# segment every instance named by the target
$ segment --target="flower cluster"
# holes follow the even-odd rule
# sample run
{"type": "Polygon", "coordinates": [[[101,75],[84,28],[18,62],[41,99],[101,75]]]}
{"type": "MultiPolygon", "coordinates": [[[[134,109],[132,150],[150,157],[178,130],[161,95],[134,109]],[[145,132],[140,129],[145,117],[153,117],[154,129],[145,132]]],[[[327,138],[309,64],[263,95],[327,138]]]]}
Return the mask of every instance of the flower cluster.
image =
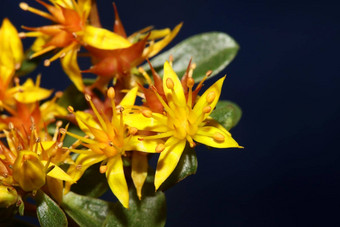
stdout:
{"type": "Polygon", "coordinates": [[[96,1],[86,0],[52,0],[47,1],[37,0],[47,11],[36,9],[25,3],[20,3],[20,8],[48,19],[54,23],[38,27],[23,26],[24,32],[18,33],[8,19],[4,20],[0,30],[0,108],[2,114],[0,118],[0,207],[8,207],[21,202],[26,196],[33,195],[40,189],[61,204],[64,197],[83,176],[85,172],[95,164],[100,163],[99,172],[105,174],[110,189],[124,207],[128,209],[130,196],[129,191],[131,178],[139,200],[143,197],[142,189],[148,175],[150,155],[157,154],[158,158],[154,181],[156,191],[167,180],[178,164],[186,146],[193,148],[199,144],[217,148],[241,148],[229,132],[210,115],[218,103],[225,77],[220,78],[201,95],[199,93],[205,80],[211,75],[211,70],[195,87],[194,74],[195,64],[190,62],[181,80],[172,68],[173,61],[172,57],[164,63],[164,73],[160,77],[149,61],[152,79],[142,67],[137,68],[140,64],[159,53],[179,32],[181,24],[172,29],[153,30],[150,26],[127,36],[114,4],[115,19],[113,32],[102,27],[97,12],[96,1]],[[65,98],[63,92],[56,92],[52,98],[46,101],[52,94],[52,90],[40,87],[41,76],[37,76],[36,83],[30,78],[20,84],[19,73],[25,61],[39,57],[44,58],[44,65],[48,66],[54,61],[60,58],[62,68],[86,101],[87,107],[79,110],[69,99],[66,106],[57,100],[65,98]],[[20,38],[32,37],[36,38],[31,48],[34,53],[27,58],[24,54],[20,38]],[[86,70],[80,70],[78,63],[79,52],[90,58],[93,65],[86,70]],[[94,74],[97,78],[90,83],[84,82],[84,73],[94,74]],[[64,141],[66,137],[75,140],[69,144],[64,141]],[[77,128],[78,132],[72,131],[71,128],[77,128]]]}

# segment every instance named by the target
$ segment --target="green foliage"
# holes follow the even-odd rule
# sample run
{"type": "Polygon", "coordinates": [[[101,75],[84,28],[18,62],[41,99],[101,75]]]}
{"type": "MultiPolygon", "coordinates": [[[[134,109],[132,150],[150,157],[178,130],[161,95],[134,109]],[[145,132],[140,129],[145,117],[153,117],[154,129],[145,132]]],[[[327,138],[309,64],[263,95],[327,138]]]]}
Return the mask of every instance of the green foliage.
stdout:
{"type": "Polygon", "coordinates": [[[67,226],[68,224],[66,216],[59,206],[47,195],[43,192],[39,190],[36,195],[35,198],[37,205],[37,214],[39,221],[39,222],[42,227],[59,226],[57,227],[67,226]]]}
{"type": "MultiPolygon", "coordinates": [[[[163,73],[163,66],[165,61],[168,60],[170,55],[174,56],[173,67],[174,71],[180,76],[184,75],[191,57],[197,65],[193,75],[196,82],[200,81],[208,70],[212,70],[213,72],[210,78],[222,71],[235,57],[239,49],[239,47],[235,40],[225,33],[219,32],[207,32],[209,33],[204,33],[193,36],[181,42],[167,51],[155,57],[151,60],[151,64],[162,77],[163,73]]],[[[143,66],[145,70],[149,70],[148,64],[144,64],[143,66]]]]}
{"type": "Polygon", "coordinates": [[[16,75],[17,75],[21,76],[26,75],[34,71],[38,65],[45,56],[45,55],[40,56],[32,59],[29,57],[35,52],[30,49],[29,49],[25,52],[24,59],[21,64],[21,67],[17,70],[16,75]]]}
{"type": "Polygon", "coordinates": [[[161,186],[160,190],[164,191],[175,185],[175,184],[189,176],[195,174],[198,166],[196,154],[195,150],[192,148],[187,144],[187,145],[181,156],[181,157],[175,169],[172,173],[161,186]]]}
{"type": "Polygon", "coordinates": [[[240,107],[236,104],[230,101],[220,100],[217,104],[215,110],[209,115],[218,122],[228,130],[236,126],[240,119],[242,115],[242,111],[240,107]]]}

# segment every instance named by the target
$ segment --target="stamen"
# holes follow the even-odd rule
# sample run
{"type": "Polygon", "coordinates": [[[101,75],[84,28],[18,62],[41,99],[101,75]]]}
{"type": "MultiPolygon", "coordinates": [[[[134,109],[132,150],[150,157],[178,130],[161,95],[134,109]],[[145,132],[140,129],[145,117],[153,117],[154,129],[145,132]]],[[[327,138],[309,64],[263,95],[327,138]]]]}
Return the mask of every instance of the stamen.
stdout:
{"type": "Polygon", "coordinates": [[[140,112],[142,113],[144,117],[149,118],[152,116],[152,111],[148,109],[144,109],[140,112]]]}
{"type": "Polygon", "coordinates": [[[49,46],[45,48],[37,52],[36,52],[29,57],[29,59],[32,59],[36,57],[46,53],[56,48],[55,46],[49,46]]]}
{"type": "Polygon", "coordinates": [[[99,169],[100,173],[102,174],[106,172],[107,170],[107,165],[101,165],[99,169]]]}
{"type": "Polygon", "coordinates": [[[169,132],[161,133],[156,135],[143,137],[137,139],[143,139],[141,140],[145,139],[149,139],[147,140],[152,139],[158,139],[172,136],[174,134],[173,131],[167,131],[169,132]]]}
{"type": "Polygon", "coordinates": [[[74,112],[74,108],[72,106],[68,106],[67,109],[70,113],[73,113],[74,112]]]}
{"type": "Polygon", "coordinates": [[[191,77],[190,76],[187,80],[187,87],[189,87],[188,102],[187,100],[188,106],[191,110],[192,106],[192,87],[194,86],[194,82],[195,83],[193,78],[191,77]]]}
{"type": "Polygon", "coordinates": [[[23,2],[22,1],[19,5],[20,8],[25,11],[30,11],[30,12],[38,15],[53,21],[55,22],[56,20],[53,16],[45,12],[34,8],[29,6],[27,3],[23,2]]]}
{"type": "Polygon", "coordinates": [[[212,108],[209,106],[205,106],[202,111],[204,113],[210,113],[210,112],[212,108]]]}
{"type": "Polygon", "coordinates": [[[224,134],[223,136],[221,133],[217,132],[213,135],[213,139],[217,142],[224,142],[225,140],[224,134]]]}
{"type": "Polygon", "coordinates": [[[169,63],[172,68],[174,58],[173,57],[172,53],[169,57],[169,63]]]}
{"type": "Polygon", "coordinates": [[[159,95],[155,86],[151,86],[151,87],[154,92],[156,96],[163,106],[165,110],[171,117],[175,118],[176,114],[173,111],[165,102],[161,96],[159,95]]]}
{"type": "Polygon", "coordinates": [[[91,96],[87,94],[85,94],[85,99],[90,103],[91,107],[100,123],[103,129],[106,130],[107,127],[106,126],[105,122],[99,113],[97,109],[93,103],[91,99],[91,96]]]}
{"type": "Polygon", "coordinates": [[[150,77],[144,69],[145,68],[139,67],[138,70],[143,76],[145,78],[149,85],[153,84],[153,83],[150,77]]]}
{"type": "Polygon", "coordinates": [[[113,87],[110,87],[107,92],[107,96],[111,99],[114,99],[115,97],[115,91],[113,87]]]}
{"type": "Polygon", "coordinates": [[[167,78],[166,83],[167,88],[171,90],[173,90],[174,87],[174,83],[172,79],[171,78],[167,78]]]}
{"type": "Polygon", "coordinates": [[[192,78],[193,72],[196,68],[197,64],[196,66],[196,63],[192,63],[190,66],[190,68],[188,76],[190,78],[192,78]]]}
{"type": "Polygon", "coordinates": [[[208,93],[206,97],[206,101],[210,104],[213,102],[216,96],[216,93],[213,91],[212,91],[208,93]]]}
{"type": "Polygon", "coordinates": [[[189,142],[190,147],[192,148],[196,146],[196,144],[193,140],[191,136],[187,135],[187,137],[186,137],[188,142],[189,142]]]}
{"type": "Polygon", "coordinates": [[[138,130],[137,128],[133,127],[129,127],[129,133],[130,135],[134,135],[137,134],[138,130]]]}
{"type": "Polygon", "coordinates": [[[155,149],[156,153],[160,153],[161,152],[165,149],[165,145],[162,143],[161,143],[157,145],[155,149]]]}

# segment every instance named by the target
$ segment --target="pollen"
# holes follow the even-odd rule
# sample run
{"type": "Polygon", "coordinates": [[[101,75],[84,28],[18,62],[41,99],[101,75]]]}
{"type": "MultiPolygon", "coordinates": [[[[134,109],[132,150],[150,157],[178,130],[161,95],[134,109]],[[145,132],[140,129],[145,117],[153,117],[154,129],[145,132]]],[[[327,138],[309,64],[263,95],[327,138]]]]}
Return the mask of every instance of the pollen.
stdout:
{"type": "Polygon", "coordinates": [[[85,94],[85,98],[87,101],[91,101],[91,96],[87,94],[85,94]]]}
{"type": "Polygon", "coordinates": [[[217,142],[224,142],[225,140],[225,136],[218,132],[217,132],[213,135],[213,139],[217,142]]]}
{"type": "Polygon", "coordinates": [[[142,109],[142,113],[144,117],[149,118],[152,116],[152,111],[147,109],[143,110],[142,109]]]}
{"type": "Polygon", "coordinates": [[[211,112],[211,109],[213,109],[209,106],[205,106],[202,111],[203,113],[207,113],[211,112]]]}
{"type": "Polygon", "coordinates": [[[110,87],[107,92],[107,96],[111,99],[114,99],[115,97],[115,91],[113,87],[110,87]]]}
{"type": "Polygon", "coordinates": [[[165,145],[161,143],[157,145],[155,149],[156,152],[158,153],[162,152],[165,148],[165,145]]]}
{"type": "Polygon", "coordinates": [[[19,6],[22,10],[27,11],[29,7],[29,5],[27,3],[23,2],[22,1],[19,5],[19,6]]]}
{"type": "Polygon", "coordinates": [[[171,78],[167,78],[166,83],[167,88],[171,90],[174,88],[174,83],[172,79],[171,78]]]}
{"type": "Polygon", "coordinates": [[[106,165],[102,165],[102,167],[101,165],[99,170],[101,174],[105,173],[107,170],[107,166],[106,165]]]}
{"type": "Polygon", "coordinates": [[[208,93],[206,97],[206,100],[209,104],[213,102],[216,96],[216,94],[213,90],[212,92],[208,93]]]}
{"type": "Polygon", "coordinates": [[[134,127],[130,127],[129,130],[129,134],[131,135],[135,135],[138,131],[138,129],[134,127]]]}

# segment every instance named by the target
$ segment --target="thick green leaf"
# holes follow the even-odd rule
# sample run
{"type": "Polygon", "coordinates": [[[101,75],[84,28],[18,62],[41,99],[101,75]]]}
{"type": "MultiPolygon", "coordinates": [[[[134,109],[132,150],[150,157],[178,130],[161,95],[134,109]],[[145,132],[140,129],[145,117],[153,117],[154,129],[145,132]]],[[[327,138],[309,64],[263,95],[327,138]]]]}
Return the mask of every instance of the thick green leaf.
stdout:
{"type": "Polygon", "coordinates": [[[77,183],[72,185],[71,190],[76,193],[82,195],[94,197],[98,197],[104,194],[109,188],[105,174],[100,174],[99,169],[100,164],[96,164],[87,169],[84,174],[77,183]]]}
{"type": "Polygon", "coordinates": [[[39,221],[40,225],[43,227],[58,226],[62,227],[63,226],[67,226],[68,224],[66,216],[59,206],[48,196],[43,192],[39,190],[36,195],[35,198],[37,205],[37,214],[39,221]]]}
{"type": "Polygon", "coordinates": [[[217,104],[215,109],[210,115],[211,117],[217,121],[222,125],[228,130],[236,126],[240,119],[242,115],[242,112],[240,107],[236,104],[230,101],[220,100],[217,104]]]}
{"type": "Polygon", "coordinates": [[[196,154],[195,150],[192,148],[187,144],[187,145],[175,169],[172,173],[161,186],[160,190],[164,191],[168,189],[180,181],[191,175],[195,174],[198,166],[196,154]]]}
{"type": "MultiPolygon", "coordinates": [[[[85,227],[101,226],[105,219],[109,210],[113,204],[102,200],[90,197],[80,195],[70,192],[64,196],[62,206],[68,215],[80,226],[85,227]]],[[[88,187],[92,187],[89,184],[88,187]]]]}
{"type": "MultiPolygon", "coordinates": [[[[197,65],[193,75],[196,82],[200,81],[208,70],[212,70],[213,72],[210,78],[224,69],[235,57],[239,49],[239,47],[235,40],[225,33],[219,32],[210,32],[193,36],[183,41],[169,50],[157,56],[151,60],[152,65],[161,76],[163,75],[163,65],[166,60],[168,60],[170,55],[174,56],[173,67],[174,71],[180,76],[184,75],[191,57],[197,65]]],[[[148,64],[144,64],[143,66],[145,70],[149,70],[148,64]]]]}
{"type": "Polygon", "coordinates": [[[129,209],[124,208],[120,203],[115,203],[113,207],[109,212],[107,217],[103,225],[105,227],[150,227],[148,226],[157,227],[161,227],[165,225],[166,219],[166,202],[164,193],[160,191],[155,192],[155,189],[153,183],[154,182],[153,171],[150,170],[142,191],[142,198],[143,199],[139,200],[136,194],[134,187],[130,187],[129,192],[130,198],[129,205],[129,209]]]}

